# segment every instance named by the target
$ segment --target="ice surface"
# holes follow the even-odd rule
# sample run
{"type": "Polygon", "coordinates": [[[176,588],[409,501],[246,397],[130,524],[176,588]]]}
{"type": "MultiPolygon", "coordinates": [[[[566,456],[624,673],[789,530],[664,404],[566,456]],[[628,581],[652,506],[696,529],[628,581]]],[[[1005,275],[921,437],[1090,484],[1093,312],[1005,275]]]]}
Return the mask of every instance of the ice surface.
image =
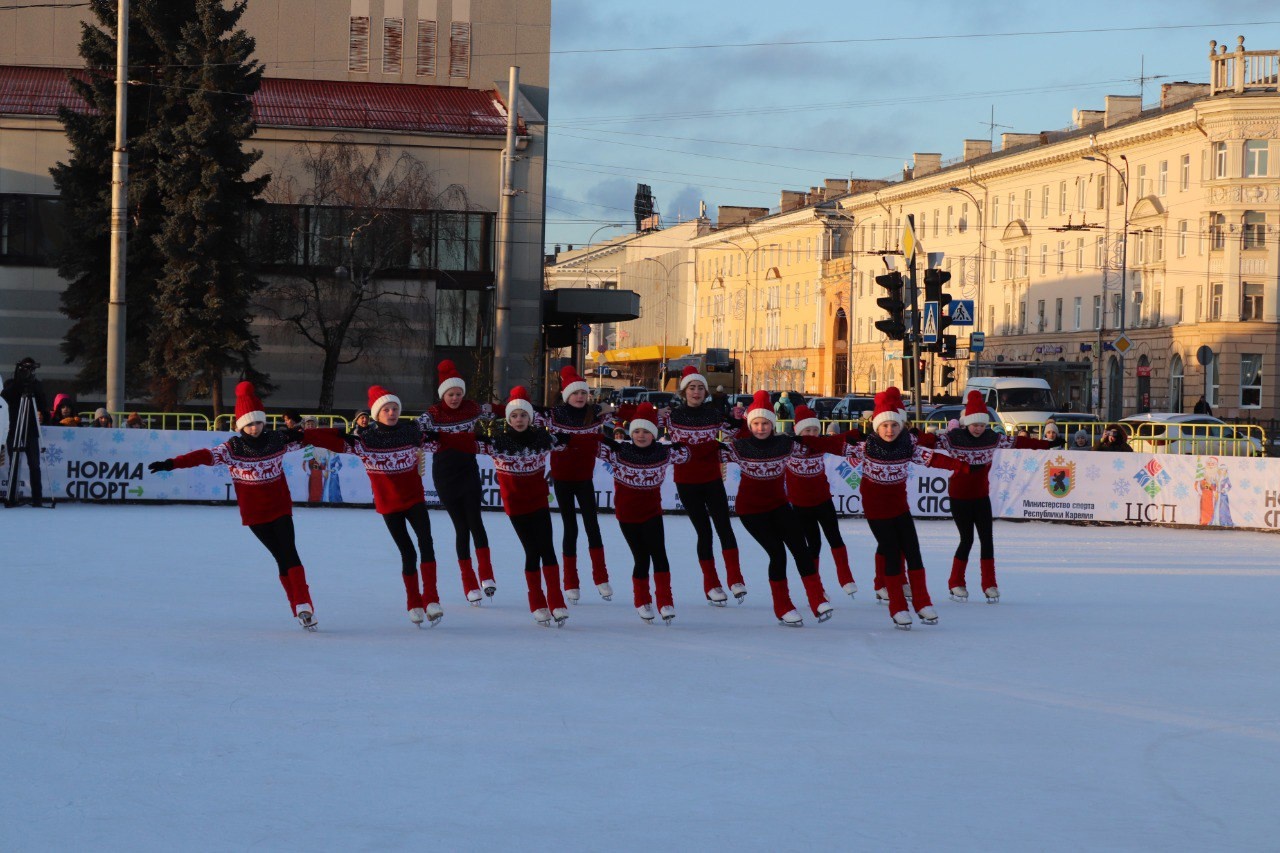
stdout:
{"type": "MultiPolygon", "coordinates": [[[[612,517],[602,519],[616,597],[605,604],[588,588],[564,630],[538,628],[529,617],[514,537],[505,516],[486,514],[498,572],[499,594],[480,609],[465,606],[446,515],[433,512],[446,617],[437,629],[417,630],[406,617],[395,549],[372,510],[298,509],[295,516],[321,630],[308,635],[292,620],[267,553],[239,523],[235,508],[64,505],[57,509],[0,511],[4,548],[0,620],[0,850],[142,850],[643,849],[908,848],[978,850],[1275,850],[1274,796],[1280,777],[1280,626],[1276,539],[1258,533],[997,523],[1001,604],[948,602],[944,584],[957,534],[949,522],[918,523],[941,624],[897,632],[871,595],[870,534],[862,520],[841,521],[861,591],[855,603],[840,594],[827,553],[822,572],[837,613],[830,622],[786,631],[772,617],[761,551],[738,528],[751,595],[743,607],[706,607],[686,518],[666,519],[678,615],[672,627],[644,625],[630,606],[629,555],[612,517]]],[[[969,587],[980,599],[975,558],[969,587]]]]}

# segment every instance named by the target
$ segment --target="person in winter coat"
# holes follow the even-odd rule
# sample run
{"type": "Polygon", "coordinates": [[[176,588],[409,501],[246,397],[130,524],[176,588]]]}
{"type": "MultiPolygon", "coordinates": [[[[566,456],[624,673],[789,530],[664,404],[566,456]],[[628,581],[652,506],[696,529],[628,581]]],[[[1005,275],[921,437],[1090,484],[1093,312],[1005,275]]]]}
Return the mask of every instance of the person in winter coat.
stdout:
{"type": "Polygon", "coordinates": [[[780,395],[778,401],[772,407],[778,420],[792,420],[795,412],[793,405],[789,398],[789,392],[784,391],[780,395]]]}
{"type": "Polygon", "coordinates": [[[1113,424],[1109,426],[1102,436],[1098,444],[1094,449],[1098,451],[1109,452],[1132,452],[1132,448],[1127,441],[1127,433],[1123,428],[1113,424]]]}
{"type": "MultiPolygon", "coordinates": [[[[876,395],[872,421],[873,431],[863,443],[845,446],[843,454],[853,465],[862,465],[862,477],[859,487],[865,517],[878,544],[876,556],[877,574],[882,574],[892,622],[897,629],[909,630],[912,624],[901,577],[904,560],[913,603],[921,622],[932,625],[939,619],[929,596],[918,537],[907,501],[907,479],[911,464],[963,472],[968,470],[967,464],[918,445],[916,437],[905,429],[907,417],[899,389],[892,386],[876,395]]],[[[800,438],[801,442],[811,447],[817,446],[813,438],[800,438]]]]}
{"type": "MultiPolygon", "coordinates": [[[[854,430],[847,433],[828,436],[820,444],[821,449],[808,447],[800,442],[788,459],[785,478],[787,497],[793,507],[810,551],[816,562],[819,558],[824,533],[836,565],[837,580],[845,594],[853,597],[858,591],[851,570],[846,546],[841,535],[828,479],[824,457],[826,453],[840,454],[845,443],[859,441],[861,432],[854,430]]],[[[814,411],[804,404],[795,409],[795,436],[815,438],[821,437],[821,425],[814,411]]]]}
{"type": "Polygon", "coordinates": [[[131,412],[128,416],[125,423],[125,427],[129,429],[141,429],[147,426],[138,412],[131,412]]]}
{"type": "Polygon", "coordinates": [[[82,427],[83,423],[79,416],[74,412],[72,401],[69,395],[62,393],[55,396],[51,420],[51,424],[67,427],[82,427]]]}
{"type": "Polygon", "coordinates": [[[483,415],[476,401],[466,399],[466,385],[451,359],[439,362],[437,373],[439,402],[430,407],[420,421],[438,433],[438,448],[432,456],[432,474],[437,493],[455,529],[455,546],[463,588],[468,601],[478,605],[482,595],[493,597],[497,589],[486,530],[483,521],[481,480],[476,456],[478,449],[475,438],[476,425],[483,415]],[[470,550],[473,541],[479,572],[478,581],[470,550]]]}
{"type": "Polygon", "coordinates": [[[1046,450],[1052,448],[1052,442],[1020,435],[1014,438],[994,432],[989,426],[989,416],[982,394],[976,390],[969,392],[959,426],[937,436],[936,447],[968,465],[968,471],[953,473],[949,479],[948,490],[951,511],[961,539],[954,555],[948,584],[951,600],[966,601],[968,597],[965,575],[976,529],[980,545],[981,587],[988,602],[995,603],[1001,600],[996,578],[993,538],[993,517],[989,491],[989,473],[996,450],[1005,448],[1046,450]]]}
{"type": "Polygon", "coordinates": [[[96,428],[114,428],[113,420],[110,415],[104,407],[98,407],[94,413],[94,419],[90,426],[96,428]]]}
{"type": "Polygon", "coordinates": [[[358,432],[370,426],[371,421],[369,413],[364,410],[360,410],[355,413],[352,422],[352,432],[358,432]]]}
{"type": "Polygon", "coordinates": [[[580,598],[580,584],[577,568],[578,513],[582,516],[592,568],[592,580],[603,600],[611,600],[613,593],[609,580],[599,522],[594,476],[597,453],[606,423],[600,406],[589,402],[589,386],[570,364],[561,370],[562,403],[535,417],[535,424],[567,439],[567,447],[551,457],[551,474],[563,528],[562,549],[565,599],[576,604],[580,598]]]}
{"type": "Polygon", "coordinates": [[[1092,450],[1089,433],[1083,429],[1079,429],[1073,435],[1069,450],[1083,450],[1085,451],[1092,450]]]}
{"type": "Polygon", "coordinates": [[[17,483],[20,478],[20,465],[25,461],[31,493],[31,506],[41,507],[43,499],[40,444],[40,424],[44,422],[45,400],[42,384],[35,374],[40,365],[31,357],[25,357],[16,364],[12,377],[4,381],[0,396],[8,407],[7,430],[2,438],[8,453],[8,474],[12,491],[4,496],[7,506],[17,506],[17,483]],[[30,401],[27,406],[23,405],[24,398],[30,401]]]}
{"type": "Polygon", "coordinates": [[[419,454],[434,449],[435,434],[422,428],[419,423],[401,417],[401,400],[381,386],[373,385],[367,391],[373,423],[361,433],[347,433],[335,428],[308,430],[303,434],[315,445],[337,453],[355,454],[363,462],[372,487],[375,509],[382,518],[400,554],[402,578],[406,594],[406,607],[411,621],[420,627],[425,620],[434,627],[444,616],[437,589],[437,569],[423,482],[418,470],[419,454]],[[410,527],[417,538],[420,560],[409,533],[410,527]]]}
{"type": "Polygon", "coordinates": [[[1043,433],[1043,439],[1049,443],[1049,449],[1063,449],[1066,445],[1066,441],[1061,435],[1057,425],[1053,422],[1046,424],[1043,433]]]}
{"type": "MultiPolygon", "coordinates": [[[[786,573],[786,553],[790,551],[802,580],[811,610],[819,623],[830,619],[833,609],[828,600],[819,575],[816,556],[810,549],[785,492],[785,474],[788,460],[796,450],[796,438],[775,432],[777,418],[771,406],[768,391],[757,391],[747,415],[747,428],[723,446],[723,458],[738,465],[742,474],[734,509],[743,525],[769,556],[768,573],[775,615],[782,625],[796,627],[803,626],[803,618],[792,602],[786,573]]],[[[807,441],[825,442],[830,439],[803,439],[807,441]]]]}
{"type": "Polygon", "coordinates": [[[599,457],[611,466],[614,480],[614,499],[615,517],[634,558],[633,585],[634,604],[640,617],[647,622],[653,622],[655,615],[649,583],[650,564],[653,569],[653,583],[657,601],[657,614],[668,624],[675,618],[675,613],[661,502],[661,489],[668,465],[687,461],[690,452],[684,446],[658,443],[657,413],[652,404],[643,403],[638,406],[630,423],[631,441],[626,443],[604,438],[599,448],[599,457]]]}
{"type": "Polygon", "coordinates": [[[559,628],[567,621],[569,614],[560,583],[560,570],[555,553],[546,479],[547,456],[568,445],[568,439],[533,424],[534,410],[524,386],[515,386],[506,405],[506,420],[501,424],[487,420],[476,425],[476,438],[479,451],[492,457],[505,512],[523,547],[525,556],[524,570],[531,612],[535,621],[545,627],[554,621],[559,628]]]}
{"type": "Polygon", "coordinates": [[[748,591],[741,571],[738,544],[731,523],[731,517],[720,459],[719,440],[723,430],[738,430],[744,423],[728,416],[723,408],[709,401],[707,381],[693,365],[686,365],[677,386],[682,402],[670,409],[659,411],[659,426],[665,430],[670,440],[688,446],[689,459],[674,464],[673,477],[680,503],[696,530],[696,553],[703,576],[704,594],[710,605],[725,606],[730,594],[741,604],[748,591]],[[720,541],[728,586],[728,595],[719,579],[713,554],[712,526],[720,541]]]}
{"type": "Polygon", "coordinates": [[[317,623],[304,567],[297,551],[292,516],[292,499],[285,477],[283,461],[286,454],[304,447],[307,441],[300,430],[266,430],[266,412],[251,382],[240,382],[236,388],[235,424],[239,434],[212,449],[201,449],[170,459],[151,462],[148,467],[149,472],[158,473],[200,466],[226,465],[231,475],[242,522],[268,550],[276,562],[279,577],[294,616],[305,629],[314,631],[317,623]]]}

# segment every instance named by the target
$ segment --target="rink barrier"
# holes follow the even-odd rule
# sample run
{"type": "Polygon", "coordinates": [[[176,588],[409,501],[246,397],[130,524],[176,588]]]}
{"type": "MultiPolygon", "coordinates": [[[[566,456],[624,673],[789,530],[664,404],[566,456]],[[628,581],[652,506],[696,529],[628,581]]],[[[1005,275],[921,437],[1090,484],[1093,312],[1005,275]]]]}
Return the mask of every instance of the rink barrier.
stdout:
{"type": "MultiPolygon", "coordinates": [[[[1280,530],[1280,459],[1246,457],[1064,451],[1001,450],[996,453],[989,475],[994,516],[1009,519],[1148,524],[1280,530]]],[[[146,463],[221,444],[232,432],[48,427],[42,429],[42,469],[45,493],[61,500],[118,503],[148,502],[234,502],[232,484],[225,466],[150,473],[146,463]]],[[[357,456],[308,447],[285,456],[286,479],[296,502],[329,506],[372,504],[370,483],[357,456]]],[[[944,518],[950,515],[947,470],[912,467],[908,482],[908,503],[914,517],[944,518]]],[[[861,515],[860,470],[842,457],[826,456],[827,473],[837,511],[843,515],[861,515]]],[[[478,457],[484,507],[500,508],[500,495],[490,458],[478,457]]],[[[603,462],[595,467],[594,482],[600,508],[613,511],[613,483],[610,468],[603,462]]],[[[427,453],[418,462],[429,504],[439,505],[427,453]]],[[[739,487],[740,471],[734,464],[720,466],[731,504],[739,487]]],[[[664,509],[683,511],[670,475],[661,489],[664,509]]],[[[7,488],[8,466],[0,468],[0,485],[7,488]]],[[[30,494],[24,481],[21,493],[30,494]]]]}

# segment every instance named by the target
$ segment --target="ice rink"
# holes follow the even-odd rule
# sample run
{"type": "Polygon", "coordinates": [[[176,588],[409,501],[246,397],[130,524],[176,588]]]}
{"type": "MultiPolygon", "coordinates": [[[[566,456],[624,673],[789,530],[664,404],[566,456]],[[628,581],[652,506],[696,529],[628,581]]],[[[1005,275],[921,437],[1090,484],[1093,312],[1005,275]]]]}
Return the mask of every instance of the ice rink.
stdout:
{"type": "Polygon", "coordinates": [[[611,515],[602,518],[616,597],[607,603],[589,589],[562,630],[539,628],[529,618],[518,547],[505,516],[486,514],[500,586],[496,598],[477,609],[464,604],[447,516],[433,512],[445,618],[435,629],[417,629],[407,620],[395,548],[373,510],[298,508],[295,517],[321,630],[308,635],[291,618],[272,563],[230,507],[67,506],[0,511],[4,547],[0,618],[0,850],[108,850],[687,849],[1154,850],[1275,850],[1280,843],[1274,801],[1280,778],[1280,575],[1274,558],[1280,539],[1261,533],[999,522],[995,529],[1003,603],[950,603],[944,585],[957,535],[951,522],[918,522],[940,623],[897,632],[871,594],[871,536],[860,518],[841,521],[861,590],[855,602],[840,595],[828,553],[822,571],[837,614],[825,624],[785,630],[773,620],[761,552],[738,527],[750,595],[743,606],[714,609],[703,603],[690,524],[680,515],[666,519],[678,616],[671,627],[641,623],[630,604],[630,557],[611,515]]]}

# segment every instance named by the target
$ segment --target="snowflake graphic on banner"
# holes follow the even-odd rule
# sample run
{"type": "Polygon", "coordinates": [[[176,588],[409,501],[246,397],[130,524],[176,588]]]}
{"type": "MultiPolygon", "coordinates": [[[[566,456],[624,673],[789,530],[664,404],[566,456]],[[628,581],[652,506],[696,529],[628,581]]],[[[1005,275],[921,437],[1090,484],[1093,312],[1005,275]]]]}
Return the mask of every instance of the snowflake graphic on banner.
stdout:
{"type": "Polygon", "coordinates": [[[1252,481],[1246,478],[1240,481],[1240,485],[1241,489],[1246,490],[1250,490],[1253,486],[1252,481]]]}
{"type": "Polygon", "coordinates": [[[1154,457],[1135,474],[1133,478],[1147,495],[1153,499],[1172,479],[1168,472],[1162,466],[1154,457]]]}
{"type": "Polygon", "coordinates": [[[93,438],[89,438],[82,442],[81,446],[86,456],[90,456],[97,453],[99,449],[97,441],[93,438]]]}
{"type": "Polygon", "coordinates": [[[1002,489],[999,493],[998,497],[1001,502],[1007,504],[1010,498],[1010,491],[1007,489],[1002,489]]]}
{"type": "Polygon", "coordinates": [[[1184,500],[1190,496],[1190,488],[1184,483],[1180,482],[1175,487],[1173,491],[1174,497],[1180,500],[1184,500]]]}
{"type": "Polygon", "coordinates": [[[1007,462],[1002,462],[993,469],[992,475],[999,480],[1006,481],[1012,480],[1016,473],[1015,467],[1007,462]]]}
{"type": "Polygon", "coordinates": [[[52,447],[41,449],[48,463],[56,465],[62,462],[64,454],[63,449],[59,446],[52,447]]]}
{"type": "Polygon", "coordinates": [[[125,438],[124,433],[118,430],[113,432],[111,438],[114,443],[119,444],[124,442],[125,438]]]}
{"type": "Polygon", "coordinates": [[[1117,497],[1121,497],[1125,496],[1129,489],[1130,485],[1128,480],[1124,478],[1117,478],[1112,484],[1112,491],[1117,497]]]}
{"type": "Polygon", "coordinates": [[[1118,458],[1112,461],[1112,469],[1118,472],[1123,470],[1126,465],[1126,459],[1118,458]]]}
{"type": "Polygon", "coordinates": [[[1022,461],[1022,466],[1023,472],[1032,473],[1038,470],[1040,466],[1040,460],[1034,456],[1030,456],[1022,461]]]}
{"type": "Polygon", "coordinates": [[[1254,512],[1250,511],[1244,514],[1245,521],[1251,524],[1254,520],[1254,512]]]}
{"type": "Polygon", "coordinates": [[[1113,511],[1119,510],[1120,504],[1116,501],[1111,501],[1109,504],[1109,508],[1113,511]]]}
{"type": "Polygon", "coordinates": [[[1099,466],[1091,464],[1086,468],[1085,473],[1086,478],[1090,480],[1095,480],[1100,478],[1102,474],[1101,468],[1099,466]]]}

